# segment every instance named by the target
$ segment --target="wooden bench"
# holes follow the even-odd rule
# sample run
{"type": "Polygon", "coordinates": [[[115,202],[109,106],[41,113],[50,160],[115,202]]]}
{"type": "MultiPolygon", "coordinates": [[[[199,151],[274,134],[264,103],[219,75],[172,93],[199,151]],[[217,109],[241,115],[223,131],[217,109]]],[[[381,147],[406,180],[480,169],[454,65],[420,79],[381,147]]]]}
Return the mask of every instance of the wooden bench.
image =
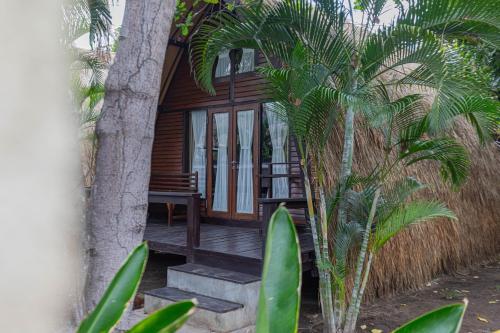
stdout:
{"type": "MultiPolygon", "coordinates": [[[[157,192],[169,192],[169,197],[179,196],[184,197],[188,194],[194,194],[198,193],[198,172],[193,173],[153,173],[151,176],[150,187],[150,191],[157,192]]],[[[175,207],[178,200],[171,199],[173,200],[165,202],[168,212],[168,216],[167,218],[169,227],[172,224],[175,207]]]]}
{"type": "Polygon", "coordinates": [[[200,247],[200,198],[201,194],[198,191],[198,173],[153,173],[151,177],[148,201],[151,203],[159,203],[166,204],[168,211],[168,227],[172,222],[175,205],[179,204],[186,205],[187,209],[187,230],[186,245],[188,253],[188,260],[192,260],[194,253],[194,248],[200,247]]]}

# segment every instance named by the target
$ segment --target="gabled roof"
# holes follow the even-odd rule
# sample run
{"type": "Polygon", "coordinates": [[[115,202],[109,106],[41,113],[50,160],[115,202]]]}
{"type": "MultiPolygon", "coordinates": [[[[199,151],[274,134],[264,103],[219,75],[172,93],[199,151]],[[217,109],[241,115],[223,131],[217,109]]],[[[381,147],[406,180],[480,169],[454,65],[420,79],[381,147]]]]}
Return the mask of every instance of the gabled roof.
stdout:
{"type": "MultiPolygon", "coordinates": [[[[193,20],[193,23],[187,36],[183,36],[180,29],[177,26],[177,22],[173,22],[170,31],[169,40],[165,56],[163,67],[160,89],[159,104],[163,101],[168,90],[178,65],[183,55],[187,50],[187,46],[190,38],[193,32],[201,21],[202,19],[209,10],[213,9],[213,5],[205,5],[203,9],[196,8],[197,11],[193,20]]],[[[189,9],[185,15],[195,10],[192,6],[192,0],[187,0],[186,5],[189,9]]]]}

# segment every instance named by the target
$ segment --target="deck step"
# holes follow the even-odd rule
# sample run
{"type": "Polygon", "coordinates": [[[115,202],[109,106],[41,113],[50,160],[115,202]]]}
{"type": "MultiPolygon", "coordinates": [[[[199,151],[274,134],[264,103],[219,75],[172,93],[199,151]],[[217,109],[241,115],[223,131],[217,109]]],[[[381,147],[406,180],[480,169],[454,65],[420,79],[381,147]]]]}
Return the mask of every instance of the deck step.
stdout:
{"type": "Polygon", "coordinates": [[[247,308],[242,304],[187,291],[176,288],[169,287],[165,287],[145,292],[144,312],[148,314],[158,310],[181,300],[191,299],[195,298],[198,302],[195,312],[188,320],[186,327],[190,327],[186,332],[220,333],[247,332],[247,330],[242,330],[255,324],[255,318],[249,318],[249,314],[247,308]]]}
{"type": "Polygon", "coordinates": [[[243,305],[238,303],[223,300],[179,289],[170,287],[165,287],[145,292],[145,295],[153,296],[159,298],[174,302],[177,302],[181,300],[191,299],[196,298],[198,302],[197,308],[206,310],[217,313],[226,313],[243,308],[243,305]]]}
{"type": "Polygon", "coordinates": [[[172,266],[168,268],[167,279],[167,287],[171,287],[207,296],[226,300],[244,305],[249,316],[255,316],[260,286],[260,278],[255,276],[219,268],[196,264],[186,264],[179,266],[172,266]]]}
{"type": "Polygon", "coordinates": [[[229,270],[190,263],[185,264],[177,266],[169,267],[169,271],[174,271],[206,277],[235,283],[240,284],[247,284],[255,282],[260,281],[260,277],[248,274],[233,271],[229,270]]]}

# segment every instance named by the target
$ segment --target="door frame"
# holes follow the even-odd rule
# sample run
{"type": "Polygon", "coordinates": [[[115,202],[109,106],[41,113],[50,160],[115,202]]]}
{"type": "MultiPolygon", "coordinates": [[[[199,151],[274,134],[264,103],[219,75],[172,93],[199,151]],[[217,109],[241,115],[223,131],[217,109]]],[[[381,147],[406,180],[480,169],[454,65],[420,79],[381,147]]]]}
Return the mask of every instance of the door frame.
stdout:
{"type": "Polygon", "coordinates": [[[206,184],[207,188],[206,195],[206,206],[207,216],[221,219],[245,221],[254,221],[258,219],[259,213],[259,209],[257,200],[259,192],[259,179],[260,171],[259,167],[260,159],[259,149],[260,145],[260,118],[261,104],[256,102],[223,107],[207,108],[207,179],[206,184]],[[253,203],[254,211],[252,214],[244,213],[237,213],[236,209],[237,191],[237,169],[234,162],[238,154],[236,141],[237,139],[237,111],[254,110],[253,146],[252,150],[253,174],[253,178],[252,182],[253,188],[253,203]],[[228,136],[228,211],[224,212],[216,211],[212,210],[213,198],[212,188],[214,183],[213,164],[213,136],[214,126],[213,115],[219,113],[229,113],[228,136]]]}
{"type": "Polygon", "coordinates": [[[259,151],[260,145],[260,103],[249,103],[247,104],[241,104],[233,106],[232,114],[233,114],[232,120],[233,124],[232,125],[234,129],[234,140],[232,156],[234,162],[238,153],[236,144],[237,126],[237,112],[253,110],[254,112],[254,119],[252,147],[253,177],[252,181],[253,193],[253,203],[254,211],[252,214],[244,213],[238,213],[236,209],[237,197],[237,170],[234,163],[231,163],[231,176],[233,180],[233,186],[230,188],[232,192],[231,194],[232,202],[231,210],[232,214],[231,218],[239,220],[258,220],[259,208],[257,200],[259,192],[259,187],[260,167],[259,169],[260,157],[259,151]]]}
{"type": "MultiPolygon", "coordinates": [[[[227,146],[228,162],[230,163],[232,147],[233,144],[231,136],[232,130],[232,123],[231,119],[232,107],[222,107],[220,108],[212,108],[207,110],[207,153],[207,179],[206,183],[207,189],[207,197],[206,206],[207,216],[227,219],[231,219],[231,194],[228,198],[228,208],[227,212],[216,211],[212,210],[213,198],[212,190],[214,177],[213,172],[213,132],[214,128],[213,119],[214,114],[221,113],[228,113],[228,137],[227,146]]],[[[228,177],[231,178],[231,169],[229,163],[228,166],[228,177]]],[[[231,182],[229,178],[228,183],[228,194],[231,190],[231,182]]]]}

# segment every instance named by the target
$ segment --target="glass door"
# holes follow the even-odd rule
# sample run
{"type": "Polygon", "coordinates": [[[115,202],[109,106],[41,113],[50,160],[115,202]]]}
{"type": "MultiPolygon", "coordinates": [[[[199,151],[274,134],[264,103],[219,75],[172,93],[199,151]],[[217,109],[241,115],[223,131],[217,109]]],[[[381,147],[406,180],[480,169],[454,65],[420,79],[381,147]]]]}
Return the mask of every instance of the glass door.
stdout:
{"type": "Polygon", "coordinates": [[[234,186],[232,214],[233,218],[242,220],[249,219],[257,219],[258,207],[257,203],[258,189],[258,137],[258,126],[259,122],[258,117],[258,105],[244,105],[240,106],[235,106],[233,110],[233,124],[234,140],[232,162],[232,178],[234,181],[234,186]]]}
{"type": "Polygon", "coordinates": [[[258,163],[258,105],[249,105],[208,111],[208,135],[207,198],[207,211],[209,216],[229,219],[248,220],[256,219],[258,209],[256,200],[258,189],[257,167],[258,163]]]}
{"type": "Polygon", "coordinates": [[[209,151],[208,162],[207,197],[207,209],[209,216],[228,218],[231,216],[230,205],[231,200],[230,191],[230,164],[232,141],[230,136],[232,128],[230,119],[231,117],[231,109],[222,109],[218,110],[213,110],[209,111],[208,136],[208,147],[209,151]]]}

